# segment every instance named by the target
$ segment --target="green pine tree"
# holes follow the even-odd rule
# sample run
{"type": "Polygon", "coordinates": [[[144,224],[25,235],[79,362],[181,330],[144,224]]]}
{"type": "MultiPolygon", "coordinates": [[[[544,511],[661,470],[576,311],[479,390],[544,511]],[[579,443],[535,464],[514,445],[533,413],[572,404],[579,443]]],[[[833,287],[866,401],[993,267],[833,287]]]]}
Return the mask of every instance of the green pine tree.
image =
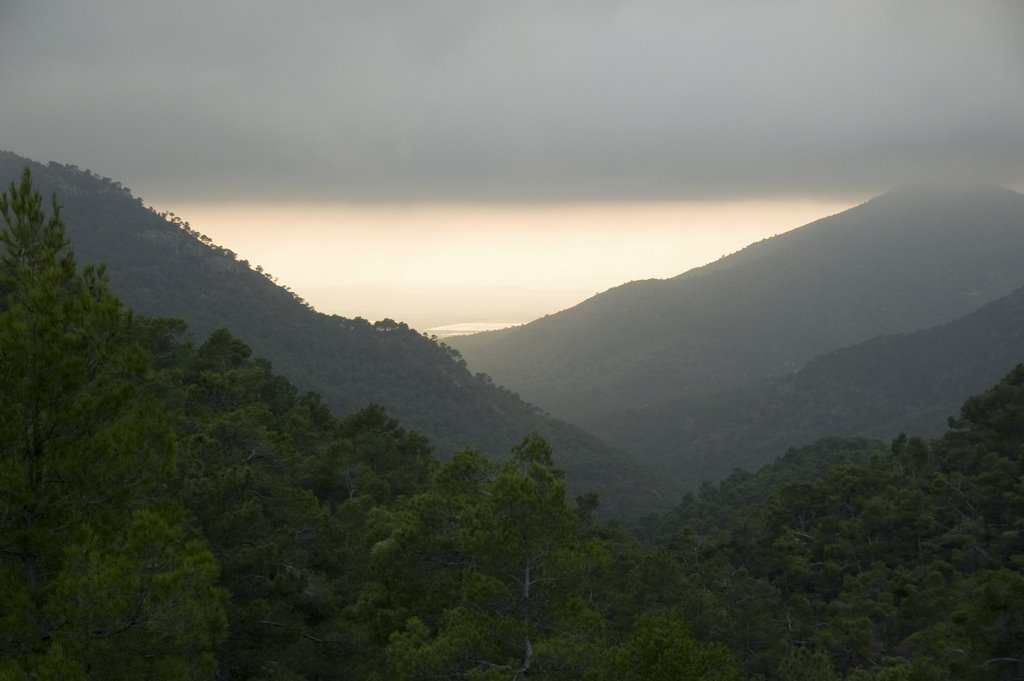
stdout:
{"type": "Polygon", "coordinates": [[[612,650],[611,655],[613,673],[604,677],[618,681],[675,681],[681,679],[691,679],[695,681],[738,681],[742,678],[738,665],[723,644],[702,644],[692,638],[683,619],[673,611],[660,610],[646,613],[637,618],[630,638],[612,650]]]}
{"type": "Polygon", "coordinates": [[[110,292],[101,269],[89,268],[78,274],[55,200],[48,216],[27,170],[0,198],[0,405],[0,677],[55,679],[210,679],[215,668],[211,649],[225,629],[221,592],[215,587],[218,565],[203,543],[184,535],[181,509],[164,492],[173,469],[173,439],[159,408],[136,398],[135,388],[145,375],[145,355],[127,340],[132,318],[110,292]]]}
{"type": "MultiPolygon", "coordinates": [[[[420,568],[436,566],[429,574],[433,587],[424,578],[401,604],[409,616],[402,631],[392,633],[386,653],[388,679],[419,679],[461,677],[469,679],[522,679],[534,675],[555,679],[580,679],[593,673],[603,650],[603,619],[585,599],[584,577],[606,558],[601,543],[583,539],[576,511],[566,503],[563,474],[553,466],[551,447],[535,433],[515,447],[508,462],[491,466],[478,452],[466,451],[435,471],[434,488],[410,501],[409,513],[394,513],[391,536],[374,546],[373,557],[402,561],[402,556],[417,557],[420,568]]],[[[410,587],[406,579],[389,579],[400,591],[410,587]]]]}

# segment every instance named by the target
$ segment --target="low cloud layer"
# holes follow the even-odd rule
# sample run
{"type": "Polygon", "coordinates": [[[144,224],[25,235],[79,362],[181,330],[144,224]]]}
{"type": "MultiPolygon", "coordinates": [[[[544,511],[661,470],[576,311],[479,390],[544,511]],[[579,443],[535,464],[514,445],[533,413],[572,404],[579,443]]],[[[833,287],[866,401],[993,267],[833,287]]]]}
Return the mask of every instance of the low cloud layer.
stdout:
{"type": "Polygon", "coordinates": [[[680,2],[676,0],[503,1],[179,2],[12,0],[0,5],[0,147],[38,159],[74,163],[126,182],[148,200],[508,201],[680,200],[749,197],[861,197],[900,182],[963,179],[1024,187],[1024,4],[1013,0],[893,0],[680,2]]]}

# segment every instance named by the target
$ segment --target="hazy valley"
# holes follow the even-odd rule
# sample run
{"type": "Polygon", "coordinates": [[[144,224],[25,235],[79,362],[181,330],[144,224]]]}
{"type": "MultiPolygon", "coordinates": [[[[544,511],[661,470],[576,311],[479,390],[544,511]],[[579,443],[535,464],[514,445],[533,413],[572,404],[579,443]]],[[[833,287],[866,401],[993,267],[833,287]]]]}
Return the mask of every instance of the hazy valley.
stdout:
{"type": "Polygon", "coordinates": [[[526,2],[133,2],[125,0],[0,0],[0,520],[0,681],[1019,681],[1024,678],[1024,2],[871,0],[526,2]]]}
{"type": "Polygon", "coordinates": [[[18,605],[9,625],[0,620],[0,674],[92,679],[138,678],[327,679],[517,678],[534,665],[558,679],[1012,679],[1023,666],[1016,606],[1024,591],[1020,441],[1024,434],[1024,269],[1024,196],[1004,189],[940,190],[906,187],[667,280],[631,282],[518,328],[433,340],[400,321],[325,316],[261,271],[171,216],[156,214],[120,184],[70,166],[38,164],[6,152],[0,154],[0,179],[15,198],[23,167],[44,195],[55,194],[77,263],[104,263],[105,275],[75,267],[54,223],[17,200],[7,203],[0,280],[0,366],[5,380],[0,422],[8,444],[2,501],[5,595],[18,605]],[[24,433],[43,433],[23,449],[24,433]]]}
{"type": "Polygon", "coordinates": [[[903,431],[938,434],[961,401],[1022,360],[1017,340],[1021,330],[1014,290],[1024,285],[1019,259],[1024,250],[1024,195],[996,188],[950,189],[903,187],[838,215],[827,217],[670,279],[632,282],[598,295],[572,308],[520,327],[452,339],[473,370],[483,371],[527,399],[626,448],[662,475],[688,487],[727,475],[735,466],[758,467],[791,447],[828,434],[892,437],[903,431]],[[1006,295],[1011,297],[981,313],[976,310],[1006,295]]]}

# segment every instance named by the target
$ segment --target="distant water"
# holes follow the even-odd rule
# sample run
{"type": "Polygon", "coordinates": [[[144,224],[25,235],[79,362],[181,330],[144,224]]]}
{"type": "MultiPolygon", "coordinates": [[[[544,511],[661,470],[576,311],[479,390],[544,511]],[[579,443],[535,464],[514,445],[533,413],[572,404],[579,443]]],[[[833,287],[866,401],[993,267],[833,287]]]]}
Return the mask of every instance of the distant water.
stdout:
{"type": "Polygon", "coordinates": [[[426,329],[425,333],[428,335],[434,335],[440,338],[468,335],[485,331],[496,330],[519,325],[523,322],[467,322],[445,325],[426,329]]]}

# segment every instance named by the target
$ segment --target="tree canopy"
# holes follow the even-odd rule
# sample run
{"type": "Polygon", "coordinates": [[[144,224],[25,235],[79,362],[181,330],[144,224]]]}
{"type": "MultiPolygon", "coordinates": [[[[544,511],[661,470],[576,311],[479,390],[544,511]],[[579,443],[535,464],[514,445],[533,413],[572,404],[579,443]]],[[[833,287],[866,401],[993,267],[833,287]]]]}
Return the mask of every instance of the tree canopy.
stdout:
{"type": "Polygon", "coordinates": [[[622,525],[597,519],[602,498],[590,492],[569,500],[557,450],[540,434],[528,433],[500,460],[468,446],[439,461],[430,442],[372,402],[339,418],[317,394],[299,390],[225,328],[196,341],[183,320],[134,317],[111,293],[101,267],[77,268],[55,201],[47,212],[28,172],[0,196],[0,594],[0,678],[113,680],[125,678],[206,680],[451,679],[637,679],[913,681],[1015,679],[1024,675],[1024,462],[1024,364],[990,389],[966,401],[944,437],[931,441],[903,435],[889,444],[858,438],[828,438],[788,452],[759,471],[743,471],[689,494],[669,513],[622,525]]]}
{"type": "Polygon", "coordinates": [[[163,415],[134,397],[145,370],[145,355],[130,339],[131,316],[110,293],[100,269],[76,271],[55,200],[48,216],[27,172],[0,197],[0,240],[5,248],[0,263],[0,519],[0,577],[6,604],[0,620],[0,671],[29,677],[115,679],[127,676],[160,679],[204,678],[215,666],[212,649],[223,634],[225,624],[216,562],[203,541],[185,531],[181,507],[166,489],[174,470],[174,444],[163,415]]]}

